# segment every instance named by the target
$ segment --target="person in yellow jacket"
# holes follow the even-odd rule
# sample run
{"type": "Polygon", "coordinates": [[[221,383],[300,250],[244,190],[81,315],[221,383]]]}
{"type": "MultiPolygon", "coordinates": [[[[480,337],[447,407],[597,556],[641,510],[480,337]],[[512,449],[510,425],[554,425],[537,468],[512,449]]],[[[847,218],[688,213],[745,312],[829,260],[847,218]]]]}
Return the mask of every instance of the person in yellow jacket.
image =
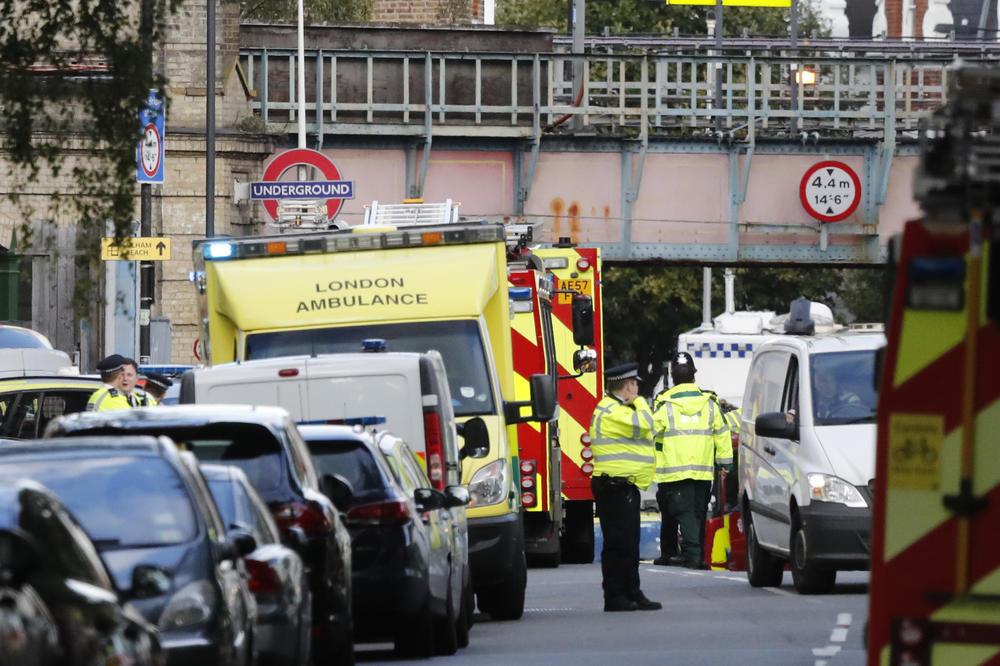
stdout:
{"type": "Polygon", "coordinates": [[[690,354],[680,351],[671,361],[669,370],[675,385],[662,395],[655,413],[656,434],[655,438],[656,462],[657,502],[661,512],[666,512],[676,520],[680,528],[682,566],[695,569],[709,569],[704,560],[704,533],[708,502],[716,465],[731,467],[733,460],[733,450],[729,431],[720,404],[706,392],[702,392],[694,382],[695,366],[690,354]]]}
{"type": "Polygon", "coordinates": [[[86,411],[102,411],[131,408],[133,405],[129,397],[132,387],[130,378],[132,374],[126,370],[128,360],[119,354],[113,354],[98,362],[97,367],[104,385],[91,395],[86,406],[86,411]]]}
{"type": "Polygon", "coordinates": [[[592,416],[590,431],[594,467],[591,484],[602,532],[603,544],[601,560],[605,611],[660,610],[663,604],[648,599],[641,590],[638,571],[640,546],[640,491],[652,484],[655,468],[653,415],[646,401],[638,395],[638,377],[637,364],[631,363],[607,369],[605,373],[606,395],[598,404],[592,416]]]}

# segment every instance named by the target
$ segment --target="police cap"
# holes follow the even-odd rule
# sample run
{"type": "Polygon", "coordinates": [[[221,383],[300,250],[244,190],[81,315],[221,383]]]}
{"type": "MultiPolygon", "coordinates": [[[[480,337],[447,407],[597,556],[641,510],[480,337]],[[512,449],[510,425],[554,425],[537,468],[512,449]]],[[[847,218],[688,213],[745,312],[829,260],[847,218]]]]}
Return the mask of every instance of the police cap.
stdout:
{"type": "Polygon", "coordinates": [[[96,366],[97,370],[102,374],[110,374],[118,371],[126,364],[127,360],[121,355],[117,354],[113,354],[98,362],[96,366]]]}
{"type": "Polygon", "coordinates": [[[670,369],[672,374],[677,368],[689,368],[691,373],[697,372],[692,356],[687,352],[678,352],[670,359],[670,369]]]}
{"type": "Polygon", "coordinates": [[[164,375],[154,372],[146,372],[142,374],[146,377],[146,386],[152,385],[165,391],[173,384],[172,380],[164,375]]]}
{"type": "Polygon", "coordinates": [[[605,381],[618,381],[630,378],[638,378],[638,363],[627,363],[605,369],[605,381]]]}

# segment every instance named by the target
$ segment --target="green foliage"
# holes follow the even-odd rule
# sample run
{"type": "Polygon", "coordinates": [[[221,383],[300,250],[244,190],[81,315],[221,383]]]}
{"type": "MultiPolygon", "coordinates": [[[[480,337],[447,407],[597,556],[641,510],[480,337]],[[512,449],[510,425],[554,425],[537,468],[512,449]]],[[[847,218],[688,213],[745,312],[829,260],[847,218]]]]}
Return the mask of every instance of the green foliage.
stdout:
{"type": "MultiPolygon", "coordinates": [[[[647,0],[621,0],[614,2],[590,0],[586,7],[587,34],[600,34],[607,30],[611,35],[632,34],[668,34],[676,30],[683,35],[704,35],[707,31],[707,19],[714,17],[714,8],[701,6],[672,6],[647,0]]],[[[567,30],[567,0],[497,0],[497,24],[555,28],[563,32],[567,30]]],[[[769,8],[740,8],[724,9],[724,34],[737,36],[745,33],[756,36],[788,35],[789,10],[769,8]]],[[[807,1],[799,4],[799,34],[803,37],[819,37],[827,32],[816,9],[807,1]]]]}
{"type": "MultiPolygon", "coordinates": [[[[310,0],[304,3],[305,23],[362,22],[369,20],[373,7],[373,0],[310,0]]],[[[245,19],[286,22],[297,21],[297,0],[241,0],[241,16],[245,19]]]]}
{"type": "MultiPolygon", "coordinates": [[[[649,393],[658,379],[662,364],[676,348],[677,336],[698,326],[702,320],[702,269],[698,267],[673,267],[613,265],[606,267],[603,277],[605,360],[607,366],[630,361],[640,362],[643,393],[649,393]]],[[[736,270],[734,297],[736,310],[772,310],[780,314],[788,311],[790,302],[800,296],[829,305],[840,323],[882,321],[884,303],[881,269],[772,268],[749,267],[736,270]]],[[[713,315],[718,315],[724,309],[724,284],[720,269],[713,271],[712,295],[713,315]]]]}

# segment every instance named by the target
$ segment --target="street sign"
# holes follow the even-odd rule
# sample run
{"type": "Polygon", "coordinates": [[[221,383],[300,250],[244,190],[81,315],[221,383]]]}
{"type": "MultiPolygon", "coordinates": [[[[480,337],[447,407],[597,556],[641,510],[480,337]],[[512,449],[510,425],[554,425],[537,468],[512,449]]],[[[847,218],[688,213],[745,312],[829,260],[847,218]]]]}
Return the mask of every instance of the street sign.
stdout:
{"type": "Polygon", "coordinates": [[[166,261],[171,259],[171,239],[167,237],[130,237],[122,239],[120,243],[116,243],[114,238],[101,238],[101,259],[107,261],[121,260],[126,261],[166,261]]]}
{"type": "Polygon", "coordinates": [[[261,200],[268,215],[275,221],[279,221],[279,201],[293,199],[326,201],[326,219],[333,220],[342,207],[344,199],[354,199],[353,181],[344,180],[335,164],[324,154],[311,149],[299,148],[285,151],[274,157],[264,170],[262,181],[251,183],[251,198],[261,200]],[[281,181],[282,175],[297,166],[314,167],[327,179],[323,181],[281,181]]]}
{"type": "Polygon", "coordinates": [[[137,182],[161,184],[164,182],[164,153],[165,105],[157,90],[150,90],[145,106],[139,111],[139,119],[142,136],[137,145],[137,182]]]}
{"type": "Polygon", "coordinates": [[[855,171],[846,164],[836,161],[824,161],[814,165],[805,172],[800,184],[800,197],[803,207],[811,216],[819,221],[829,223],[842,221],[852,215],[858,207],[861,197],[861,182],[855,171]]]}
{"type": "MultiPolygon", "coordinates": [[[[790,8],[792,5],[792,0],[722,0],[722,5],[726,7],[757,7],[790,8]]],[[[686,5],[715,6],[717,0],[665,0],[666,5],[686,5]]]]}

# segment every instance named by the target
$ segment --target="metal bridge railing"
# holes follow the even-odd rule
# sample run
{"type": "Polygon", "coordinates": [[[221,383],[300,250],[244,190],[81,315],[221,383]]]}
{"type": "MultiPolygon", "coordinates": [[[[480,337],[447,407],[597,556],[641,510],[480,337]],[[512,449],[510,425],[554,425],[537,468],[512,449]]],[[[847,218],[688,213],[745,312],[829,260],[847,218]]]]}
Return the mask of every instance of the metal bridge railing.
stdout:
{"type": "MultiPolygon", "coordinates": [[[[951,59],[944,57],[844,57],[840,56],[778,57],[683,55],[590,54],[583,56],[560,53],[526,54],[470,53],[314,51],[307,54],[305,114],[310,133],[538,137],[542,131],[571,131],[612,136],[690,136],[723,130],[738,138],[772,135],[785,136],[790,128],[836,138],[887,137],[916,129],[919,120],[944,104],[951,59]],[[575,96],[572,74],[574,63],[581,63],[586,83],[582,95],[575,96]],[[721,98],[716,98],[716,77],[721,78],[721,98]]],[[[294,95],[295,51],[248,48],[241,52],[242,65],[256,96],[252,107],[272,129],[293,132],[300,106],[294,95]]]]}

